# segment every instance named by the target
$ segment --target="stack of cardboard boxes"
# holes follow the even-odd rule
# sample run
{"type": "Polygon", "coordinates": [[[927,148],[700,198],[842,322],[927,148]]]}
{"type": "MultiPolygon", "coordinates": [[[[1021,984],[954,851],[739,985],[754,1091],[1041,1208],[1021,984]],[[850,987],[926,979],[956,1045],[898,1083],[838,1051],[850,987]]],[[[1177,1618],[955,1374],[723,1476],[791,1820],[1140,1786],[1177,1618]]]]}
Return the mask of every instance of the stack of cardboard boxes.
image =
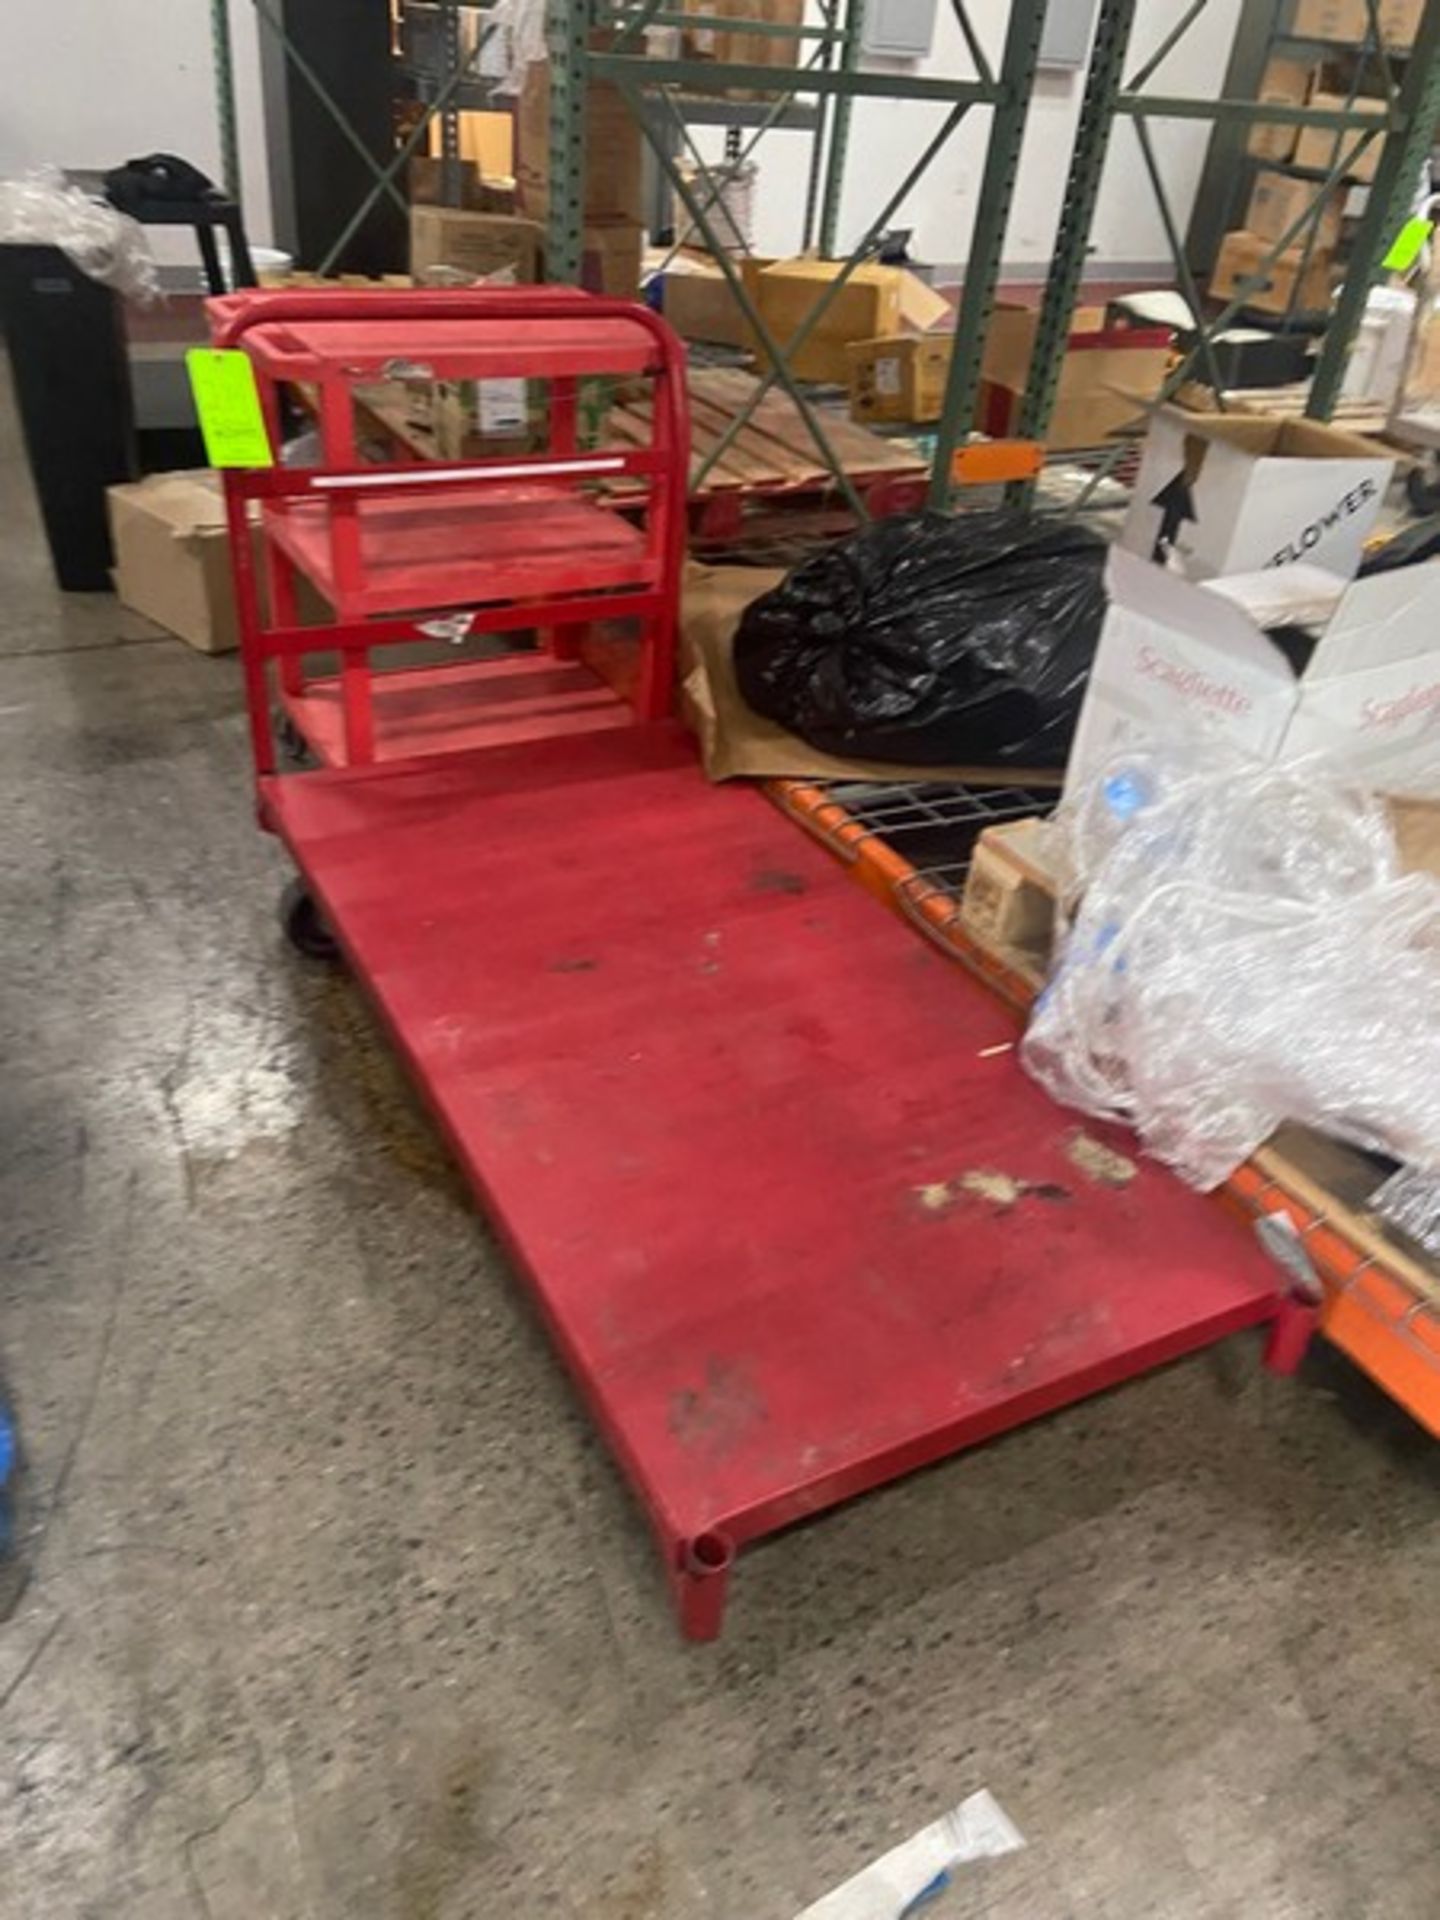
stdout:
{"type": "MultiPolygon", "coordinates": [[[[476,179],[469,190],[473,203],[457,208],[413,204],[411,215],[411,271],[418,277],[443,266],[477,278],[500,274],[522,282],[543,279],[545,233],[551,190],[549,71],[538,61],[528,69],[517,105],[514,178],[497,184],[476,179]]],[[[638,292],[643,238],[642,133],[615,87],[599,81],[589,87],[586,104],[588,165],[586,169],[581,284],[594,292],[632,299],[638,292]]]]}
{"type": "MultiPolygon", "coordinates": [[[[1213,270],[1209,292],[1226,303],[1244,295],[1245,305],[1260,312],[1324,312],[1329,308],[1344,204],[1350,185],[1373,182],[1384,140],[1377,136],[1357,152],[1363,131],[1270,122],[1255,126],[1249,137],[1248,153],[1266,164],[1257,175],[1242,227],[1226,235],[1213,270]],[[1339,166],[1336,186],[1322,196],[1312,232],[1301,220],[1322,188],[1317,176],[1327,176],[1339,166]],[[1261,266],[1273,245],[1290,235],[1290,243],[1274,262],[1261,266]]],[[[1332,50],[1325,63],[1279,55],[1268,62],[1257,94],[1260,101],[1382,117],[1386,109],[1374,60],[1347,59],[1346,48],[1357,54],[1369,35],[1369,0],[1296,0],[1291,37],[1325,44],[1332,50]]],[[[1403,51],[1413,44],[1423,10],[1423,0],[1377,0],[1376,14],[1388,51],[1403,51]]]]}

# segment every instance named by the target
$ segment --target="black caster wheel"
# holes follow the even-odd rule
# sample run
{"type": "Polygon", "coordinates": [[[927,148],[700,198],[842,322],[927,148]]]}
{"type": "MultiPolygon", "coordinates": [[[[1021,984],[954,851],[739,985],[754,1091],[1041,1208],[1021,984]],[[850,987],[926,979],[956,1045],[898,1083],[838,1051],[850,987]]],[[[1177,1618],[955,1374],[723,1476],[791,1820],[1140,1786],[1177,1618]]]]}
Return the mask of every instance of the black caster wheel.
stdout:
{"type": "Polygon", "coordinates": [[[281,897],[279,912],[280,922],[286,937],[295,950],[308,958],[330,962],[340,959],[340,947],[313,898],[300,880],[296,878],[288,884],[281,897]]]}
{"type": "Polygon", "coordinates": [[[1405,477],[1405,487],[1408,503],[1412,511],[1419,517],[1427,517],[1440,511],[1440,478],[1434,477],[1434,469],[1427,466],[1417,465],[1410,468],[1405,477]]]}
{"type": "Polygon", "coordinates": [[[309,767],[314,764],[313,756],[307,742],[287,713],[280,709],[272,710],[271,721],[277,754],[282,763],[296,769],[309,767]]]}

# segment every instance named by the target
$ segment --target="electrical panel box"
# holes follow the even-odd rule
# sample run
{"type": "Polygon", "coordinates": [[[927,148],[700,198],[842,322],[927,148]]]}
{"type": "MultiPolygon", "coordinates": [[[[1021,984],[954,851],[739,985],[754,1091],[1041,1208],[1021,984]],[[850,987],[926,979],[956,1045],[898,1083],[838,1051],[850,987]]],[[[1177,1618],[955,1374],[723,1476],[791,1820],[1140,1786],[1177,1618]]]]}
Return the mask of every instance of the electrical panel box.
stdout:
{"type": "Polygon", "coordinates": [[[899,59],[920,59],[931,53],[934,35],[937,0],[870,0],[865,9],[861,39],[862,51],[866,54],[899,59]]]}
{"type": "Polygon", "coordinates": [[[1099,0],[1049,0],[1037,62],[1040,68],[1077,68],[1083,66],[1088,52],[1099,0]]]}

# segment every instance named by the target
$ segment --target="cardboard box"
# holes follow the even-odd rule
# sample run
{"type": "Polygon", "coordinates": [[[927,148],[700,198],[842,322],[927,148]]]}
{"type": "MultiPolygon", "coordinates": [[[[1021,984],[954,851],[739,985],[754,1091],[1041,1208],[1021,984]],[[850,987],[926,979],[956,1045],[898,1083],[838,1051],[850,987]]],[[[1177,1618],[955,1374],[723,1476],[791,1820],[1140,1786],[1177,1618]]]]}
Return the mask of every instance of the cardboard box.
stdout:
{"type": "MultiPolygon", "coordinates": [[[[1318,192],[1316,183],[1263,168],[1258,172],[1247,209],[1244,230],[1271,244],[1289,233],[1301,217],[1311,213],[1318,192]]],[[[1290,244],[1302,248],[1311,230],[1315,235],[1314,249],[1328,256],[1340,241],[1344,190],[1337,188],[1323,197],[1318,214],[1313,214],[1309,223],[1290,244]]]]}
{"type": "Polygon", "coordinates": [[[1327,766],[1379,791],[1420,798],[1440,797],[1440,563],[1430,562],[1368,577],[1351,585],[1301,675],[1241,610],[1226,600],[1117,549],[1107,559],[1108,607],[1066,775],[1066,796],[1073,797],[1111,758],[1132,743],[1206,734],[1269,764],[1321,755],[1327,766]]]}
{"type": "Polygon", "coordinates": [[[1342,44],[1358,44],[1365,39],[1368,29],[1368,15],[1365,0],[1296,0],[1291,29],[1296,36],[1336,42],[1342,44]]]}
{"type": "MultiPolygon", "coordinates": [[[[716,63],[792,67],[797,66],[802,42],[797,38],[763,35],[738,28],[689,27],[682,30],[682,50],[688,59],[713,59],[716,63]]],[[[804,24],[805,0],[713,0],[682,0],[682,10],[693,14],[732,17],[739,21],[761,21],[781,25],[798,26],[804,24]]]]}
{"type": "MultiPolygon", "coordinates": [[[[503,109],[485,110],[462,109],[458,114],[458,149],[462,158],[475,164],[482,179],[493,179],[512,176],[514,172],[514,117],[507,104],[503,109]]],[[[428,151],[431,156],[440,157],[443,152],[444,129],[441,116],[437,114],[430,122],[428,134],[428,151]]]]}
{"type": "MultiPolygon", "coordinates": [[[[1365,0],[1297,0],[1291,31],[1296,35],[1358,47],[1367,40],[1369,29],[1369,16],[1365,0]]],[[[1380,32],[1388,50],[1413,46],[1425,0],[1379,0],[1377,11],[1380,32]]]]}
{"type": "MultiPolygon", "coordinates": [[[[586,221],[615,220],[644,224],[647,212],[643,184],[641,128],[617,88],[608,82],[594,81],[587,88],[583,211],[586,221]]],[[[551,167],[550,86],[548,63],[536,61],[528,65],[517,104],[515,131],[517,203],[521,212],[544,225],[548,217],[551,167]]]]}
{"type": "Polygon", "coordinates": [[[1052,945],[1058,884],[1053,844],[1054,832],[1050,822],[1034,817],[984,828],[976,843],[962,894],[961,917],[966,929],[985,945],[1044,958],[1052,945]]]}
{"type": "Polygon", "coordinates": [[[1307,561],[1345,579],[1353,576],[1382,506],[1396,460],[1371,441],[1312,421],[1256,415],[1198,415],[1167,406],[1153,414],[1120,543],[1146,560],[1168,554],[1170,564],[1195,580],[1307,561]]]}
{"type": "MultiPolygon", "coordinates": [[[[1044,444],[1056,451],[1098,446],[1113,434],[1136,420],[1145,402],[1159,392],[1169,367],[1171,335],[1165,328],[1105,328],[1103,307],[1077,307],[1062,366],[1056,402],[1044,444]]],[[[1001,438],[1017,430],[1038,323],[1038,310],[1001,304],[993,316],[983,355],[979,423],[985,432],[1001,438]]]]}
{"type": "MultiPolygon", "coordinates": [[[[981,365],[982,376],[1004,385],[1023,389],[1026,383],[1039,320],[1039,308],[1001,300],[996,305],[986,332],[981,365]]],[[[1077,337],[1097,334],[1105,330],[1105,308],[1100,305],[1080,305],[1071,316],[1070,342],[1073,346],[1077,337]]]]}
{"type": "Polygon", "coordinates": [[[115,558],[114,587],[121,602],[205,653],[231,652],[239,645],[223,496],[219,476],[211,471],[154,474],[139,482],[113,486],[107,490],[107,506],[115,558]]]}
{"type": "MultiPolygon", "coordinates": [[[[1299,59],[1276,56],[1267,61],[1257,92],[1257,101],[1299,106],[1307,103],[1313,77],[1310,63],[1299,59]]],[[[1298,136],[1298,127],[1272,121],[1254,125],[1248,137],[1247,151],[1253,156],[1273,161],[1290,161],[1298,136]]]]}
{"type": "MultiPolygon", "coordinates": [[[[409,199],[412,205],[444,205],[445,164],[442,159],[427,155],[416,155],[409,161],[408,172],[409,199]]],[[[460,159],[456,163],[460,210],[482,210],[479,194],[479,170],[473,161],[460,159]]]]}
{"type": "Polygon", "coordinates": [[[1245,306],[1258,311],[1284,314],[1290,311],[1292,294],[1304,268],[1295,305],[1300,312],[1327,312],[1331,301],[1332,256],[1320,246],[1313,247],[1307,264],[1303,247],[1292,247],[1268,264],[1264,263],[1273,243],[1241,229],[1226,235],[1214,265],[1208,289],[1211,297],[1227,304],[1243,295],[1245,306]]]}
{"type": "MultiPolygon", "coordinates": [[[[1352,154],[1360,135],[1358,128],[1304,127],[1300,132],[1294,148],[1294,164],[1328,173],[1338,159],[1352,154]]],[[[1363,97],[1348,100],[1344,94],[1316,90],[1308,103],[1315,108],[1366,115],[1383,115],[1386,110],[1384,101],[1363,97]]],[[[1384,143],[1383,133],[1371,142],[1347,167],[1344,178],[1355,182],[1368,183],[1374,181],[1384,143]]]]}
{"type": "MultiPolygon", "coordinates": [[[[908,269],[866,263],[851,273],[796,356],[789,358],[790,370],[800,378],[846,385],[849,377],[848,343],[906,332],[922,333],[952,317],[949,302],[908,269]]],[[[800,257],[773,263],[746,277],[763,320],[782,349],[805,323],[828,283],[841,273],[843,263],[800,257]]]]}
{"type": "Polygon", "coordinates": [[[860,423],[885,422],[923,423],[940,419],[953,346],[953,335],[938,336],[901,335],[847,344],[849,371],[849,413],[860,423]]]}
{"type": "Polygon", "coordinates": [[[1380,28],[1387,50],[1412,47],[1416,39],[1424,10],[1425,0],[1380,0],[1378,11],[1380,28]]]}
{"type": "Polygon", "coordinates": [[[519,283],[540,281],[543,237],[540,228],[532,219],[422,205],[411,208],[410,225],[411,271],[416,277],[435,267],[450,267],[479,279],[510,271],[519,283]]]}
{"type": "Polygon", "coordinates": [[[634,222],[616,219],[588,222],[582,231],[581,285],[589,291],[630,299],[637,298],[645,237],[643,227],[634,222]]]}
{"type": "Polygon", "coordinates": [[[437,454],[442,459],[456,461],[533,451],[543,446],[546,428],[545,383],[528,381],[523,378],[499,378],[482,381],[449,381],[436,384],[431,409],[431,426],[437,454]]]}
{"type": "Polygon", "coordinates": [[[683,339],[739,347],[747,344],[747,331],[742,312],[723,273],[712,264],[686,261],[683,266],[673,262],[662,277],[661,308],[666,320],[683,339]]]}

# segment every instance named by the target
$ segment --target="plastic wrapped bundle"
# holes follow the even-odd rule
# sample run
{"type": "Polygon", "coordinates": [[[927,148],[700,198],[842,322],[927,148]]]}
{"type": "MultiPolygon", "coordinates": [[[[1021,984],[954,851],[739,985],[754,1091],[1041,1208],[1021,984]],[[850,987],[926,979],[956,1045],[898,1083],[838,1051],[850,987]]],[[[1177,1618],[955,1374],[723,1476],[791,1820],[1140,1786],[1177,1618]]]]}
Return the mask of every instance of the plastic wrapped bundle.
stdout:
{"type": "Polygon", "coordinates": [[[145,231],[134,219],[68,183],[58,167],[46,166],[0,182],[0,243],[49,245],[60,248],[86,276],[110,287],[126,298],[148,303],[159,294],[158,273],[145,231]]]}
{"type": "Polygon", "coordinates": [[[1036,1007],[1021,1053],[1027,1068],[1060,1102],[1134,1124],[1147,1148],[1201,1189],[1218,1184],[1288,1118],[1422,1166],[1440,1168],[1440,883],[1428,875],[1400,876],[1390,827],[1380,803],[1306,768],[1216,763],[1201,771],[1157,753],[1130,753],[1095,782],[1064,822],[1070,898],[1079,903],[1050,985],[1036,1007]]]}

